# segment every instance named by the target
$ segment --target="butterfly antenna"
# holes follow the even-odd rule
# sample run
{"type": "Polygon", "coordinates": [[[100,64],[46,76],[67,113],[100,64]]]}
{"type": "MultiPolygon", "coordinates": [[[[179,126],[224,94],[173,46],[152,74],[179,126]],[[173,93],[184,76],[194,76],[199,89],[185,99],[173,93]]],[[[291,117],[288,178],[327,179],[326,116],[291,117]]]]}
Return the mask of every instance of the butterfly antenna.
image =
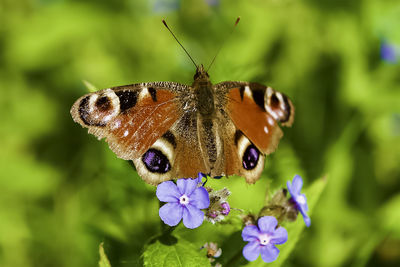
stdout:
{"type": "Polygon", "coordinates": [[[211,62],[206,72],[208,72],[211,67],[213,64],[216,58],[223,46],[226,42],[227,38],[228,40],[229,38],[232,34],[240,20],[240,18],[239,16],[236,20],[233,28],[226,39],[223,41],[221,45],[217,51],[217,52],[211,62]]]}
{"type": "Polygon", "coordinates": [[[162,21],[166,28],[167,28],[174,38],[182,48],[185,52],[196,67],[197,69],[197,65],[193,59],[188,52],[180,42],[172,31],[168,26],[165,20],[163,19],[162,21]]]}

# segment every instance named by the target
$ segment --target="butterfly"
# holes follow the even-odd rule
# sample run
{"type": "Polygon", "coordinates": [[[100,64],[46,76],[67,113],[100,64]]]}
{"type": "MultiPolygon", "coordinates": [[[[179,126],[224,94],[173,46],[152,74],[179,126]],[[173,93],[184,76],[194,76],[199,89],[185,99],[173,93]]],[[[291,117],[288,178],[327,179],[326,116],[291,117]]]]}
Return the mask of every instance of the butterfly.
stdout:
{"type": "MultiPolygon", "coordinates": [[[[173,82],[152,82],[113,87],[82,96],[72,105],[71,112],[73,120],[85,128],[99,139],[105,138],[113,152],[121,159],[132,160],[139,174],[145,182],[154,185],[177,178],[194,178],[201,172],[214,177],[237,175],[245,177],[247,183],[254,183],[259,179],[264,166],[265,156],[273,152],[276,148],[283,133],[279,126],[291,126],[294,119],[294,108],[287,96],[261,84],[248,82],[224,82],[213,85],[203,65],[197,65],[163,19],[162,22],[189,57],[196,67],[193,84],[190,86],[173,82]]],[[[235,21],[235,26],[239,23],[240,17],[235,21]]]]}
{"type": "Polygon", "coordinates": [[[259,179],[264,166],[264,157],[275,150],[283,134],[280,126],[291,126],[294,118],[294,107],[287,96],[269,87],[256,83],[227,81],[213,85],[203,65],[199,65],[194,76],[194,83],[190,86],[173,82],[152,82],[113,87],[84,95],[73,104],[71,111],[72,119],[100,139],[104,138],[113,152],[121,159],[132,160],[139,174],[145,182],[154,185],[177,178],[194,178],[200,172],[208,174],[212,177],[235,175],[243,176],[247,183],[253,183],[259,179]]]}

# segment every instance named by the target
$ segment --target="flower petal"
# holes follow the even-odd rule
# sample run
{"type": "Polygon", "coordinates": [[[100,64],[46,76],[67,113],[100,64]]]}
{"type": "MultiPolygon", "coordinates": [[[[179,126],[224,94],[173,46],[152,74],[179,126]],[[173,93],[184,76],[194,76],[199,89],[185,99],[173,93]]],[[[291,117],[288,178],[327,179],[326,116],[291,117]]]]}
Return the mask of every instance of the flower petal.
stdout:
{"type": "Polygon", "coordinates": [[[198,178],[196,179],[197,183],[202,183],[202,179],[203,177],[207,177],[206,174],[199,172],[198,174],[198,178]]]}
{"type": "Polygon", "coordinates": [[[261,247],[258,241],[253,241],[255,242],[250,242],[244,247],[242,252],[245,259],[249,261],[253,261],[257,259],[259,256],[261,251],[261,247]]]}
{"type": "Polygon", "coordinates": [[[209,194],[205,188],[203,187],[197,187],[194,191],[190,196],[190,203],[199,209],[204,209],[209,207],[210,203],[209,194]]]}
{"type": "Polygon", "coordinates": [[[159,215],[163,222],[168,225],[170,226],[174,226],[178,224],[181,220],[183,215],[183,206],[177,203],[168,203],[164,205],[159,209],[159,215]]]}
{"type": "Polygon", "coordinates": [[[307,200],[305,194],[300,194],[301,189],[303,184],[302,178],[298,175],[294,175],[296,176],[293,178],[293,182],[291,185],[289,180],[287,183],[287,186],[290,193],[292,197],[291,200],[293,200],[295,205],[295,207],[302,215],[305,223],[308,228],[312,222],[306,213],[308,211],[308,207],[307,200]]]}
{"type": "Polygon", "coordinates": [[[276,230],[275,229],[278,223],[276,218],[272,216],[263,216],[265,217],[261,217],[258,221],[258,226],[261,232],[266,233],[271,233],[276,230]]]}
{"type": "Polygon", "coordinates": [[[282,227],[279,227],[272,235],[270,241],[271,244],[282,244],[286,242],[288,238],[288,234],[286,229],[282,227]]]}
{"type": "Polygon", "coordinates": [[[204,214],[201,210],[190,204],[186,205],[183,211],[183,224],[184,224],[186,228],[190,228],[191,229],[199,227],[203,222],[204,218],[204,214]]]}
{"type": "Polygon", "coordinates": [[[259,239],[259,235],[260,233],[257,226],[255,225],[249,225],[245,227],[244,228],[242,232],[242,237],[244,241],[255,241],[259,239]]]}
{"type": "Polygon", "coordinates": [[[306,194],[301,194],[298,196],[302,198],[302,203],[299,203],[299,199],[297,196],[296,201],[297,203],[304,212],[308,211],[308,208],[307,199],[305,195],[306,194]]]}
{"type": "Polygon", "coordinates": [[[307,227],[309,227],[311,225],[311,221],[310,217],[306,214],[302,212],[301,211],[303,218],[303,219],[307,227]]]}
{"type": "Polygon", "coordinates": [[[292,191],[295,193],[299,194],[303,185],[303,181],[301,177],[299,175],[295,175],[294,179],[293,177],[292,187],[292,191]]]}
{"type": "Polygon", "coordinates": [[[180,199],[179,198],[181,195],[176,185],[171,181],[167,181],[162,183],[157,186],[156,195],[159,200],[163,202],[176,202],[180,199]]]}
{"type": "Polygon", "coordinates": [[[293,196],[291,182],[289,179],[287,182],[287,187],[289,192],[291,196],[293,196]]]}
{"type": "Polygon", "coordinates": [[[270,245],[263,246],[261,249],[261,256],[263,261],[267,263],[268,263],[272,262],[276,260],[280,252],[278,248],[277,249],[274,245],[268,244],[270,245]]]}
{"type": "Polygon", "coordinates": [[[198,183],[197,184],[197,179],[186,179],[182,178],[182,179],[177,180],[177,186],[181,195],[185,194],[189,197],[196,188],[198,183]]]}

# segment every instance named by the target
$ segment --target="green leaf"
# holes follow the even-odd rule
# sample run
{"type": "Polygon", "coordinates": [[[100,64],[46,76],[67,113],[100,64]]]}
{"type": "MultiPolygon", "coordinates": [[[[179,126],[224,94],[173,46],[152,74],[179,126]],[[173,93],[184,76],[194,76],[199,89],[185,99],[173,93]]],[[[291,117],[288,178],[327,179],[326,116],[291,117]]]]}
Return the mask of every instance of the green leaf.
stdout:
{"type": "Polygon", "coordinates": [[[184,266],[210,266],[210,262],[206,256],[206,251],[202,250],[191,243],[183,239],[178,239],[172,236],[163,236],[153,239],[145,248],[145,250],[142,256],[143,260],[144,266],[177,266],[175,267],[184,266]]]}
{"type": "Polygon", "coordinates": [[[103,241],[101,244],[100,242],[99,249],[100,258],[99,263],[99,267],[111,267],[111,265],[105,253],[103,245],[103,241]]]}
{"type": "Polygon", "coordinates": [[[386,233],[391,233],[392,238],[393,237],[400,237],[400,226],[398,222],[400,222],[400,213],[398,212],[400,209],[400,194],[397,194],[386,202],[383,205],[379,210],[377,218],[382,218],[384,219],[380,220],[380,225],[381,231],[382,231],[386,233]]]}

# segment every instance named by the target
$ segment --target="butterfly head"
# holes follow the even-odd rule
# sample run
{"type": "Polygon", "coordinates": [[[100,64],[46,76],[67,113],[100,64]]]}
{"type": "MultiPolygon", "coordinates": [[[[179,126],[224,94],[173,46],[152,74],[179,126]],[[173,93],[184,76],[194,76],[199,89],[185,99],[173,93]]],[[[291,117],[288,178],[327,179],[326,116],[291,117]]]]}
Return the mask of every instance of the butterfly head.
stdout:
{"type": "Polygon", "coordinates": [[[203,65],[202,64],[198,66],[197,67],[196,72],[194,76],[194,80],[200,82],[204,81],[208,82],[209,80],[209,76],[206,70],[205,70],[203,65]]]}

